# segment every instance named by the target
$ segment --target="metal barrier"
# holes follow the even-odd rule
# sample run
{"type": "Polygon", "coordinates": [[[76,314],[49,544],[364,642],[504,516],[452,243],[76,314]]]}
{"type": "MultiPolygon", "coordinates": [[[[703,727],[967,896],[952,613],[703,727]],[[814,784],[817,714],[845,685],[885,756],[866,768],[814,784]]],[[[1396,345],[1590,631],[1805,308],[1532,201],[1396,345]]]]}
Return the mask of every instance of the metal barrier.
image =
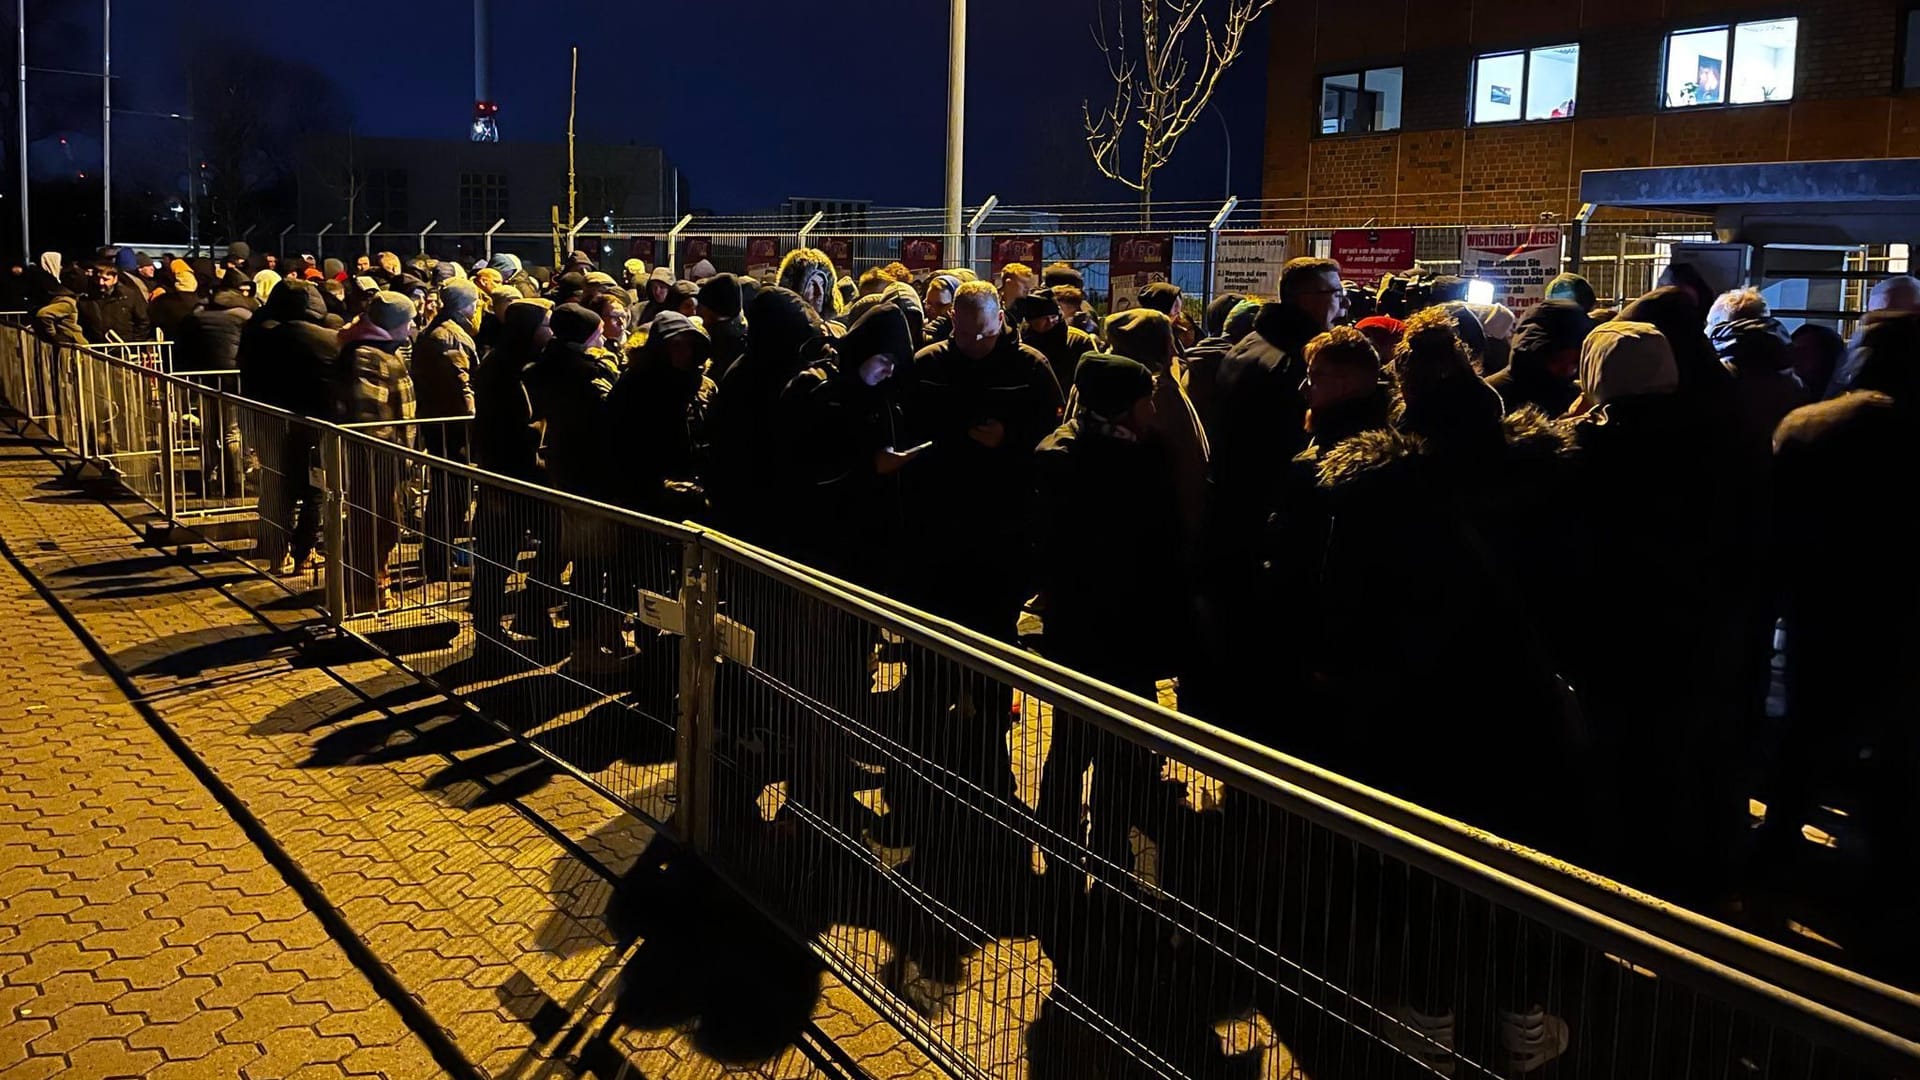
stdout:
{"type": "Polygon", "coordinates": [[[618,510],[402,446],[404,431],[360,431],[312,421],[82,347],[48,345],[17,326],[0,328],[0,390],[19,413],[81,458],[114,460],[135,481],[149,456],[168,477],[147,500],[179,521],[190,454],[138,449],[174,445],[182,415],[239,435],[257,501],[207,506],[252,526],[224,532],[211,512],[195,525],[207,540],[269,571],[304,564],[323,591],[312,602],[343,630],[392,653],[547,759],[690,846],[957,1076],[1509,1076],[1560,1049],[1544,1075],[1878,1077],[1920,1074],[1920,999],[1734,932],[1193,721],[1165,708],[721,534],[618,510]]]}

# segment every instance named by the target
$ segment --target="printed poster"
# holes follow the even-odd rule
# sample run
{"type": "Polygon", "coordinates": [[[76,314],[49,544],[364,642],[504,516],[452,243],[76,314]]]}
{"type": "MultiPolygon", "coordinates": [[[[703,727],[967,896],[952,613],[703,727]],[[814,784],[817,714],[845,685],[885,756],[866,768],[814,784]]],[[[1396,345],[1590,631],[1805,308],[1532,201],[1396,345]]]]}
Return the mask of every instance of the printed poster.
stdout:
{"type": "Polygon", "coordinates": [[[854,240],[848,237],[823,237],[815,241],[815,246],[830,258],[837,276],[857,276],[854,266],[854,240]]]}
{"type": "Polygon", "coordinates": [[[1413,229],[1347,229],[1333,231],[1329,256],[1341,265],[1341,279],[1372,287],[1389,273],[1400,274],[1414,269],[1415,234],[1413,229]]]}
{"type": "Polygon", "coordinates": [[[652,236],[640,236],[630,238],[627,258],[639,258],[650,272],[657,264],[656,253],[656,238],[652,236]]]}
{"type": "Polygon", "coordinates": [[[1169,281],[1172,269],[1173,239],[1172,234],[1114,234],[1110,240],[1109,272],[1110,282],[1110,313],[1117,313],[1138,306],[1140,293],[1151,283],[1169,281]]]}
{"type": "Polygon", "coordinates": [[[1288,257],[1287,234],[1283,231],[1222,232],[1217,241],[1212,279],[1212,294],[1216,296],[1231,293],[1270,299],[1277,298],[1281,270],[1288,257]]]}
{"type": "Polygon", "coordinates": [[[702,236],[687,236],[681,238],[678,269],[679,274],[684,278],[695,264],[703,260],[711,261],[711,238],[702,236]]]}
{"type": "Polygon", "coordinates": [[[782,256],[780,238],[772,236],[748,237],[746,249],[746,266],[748,275],[758,278],[776,271],[782,256]]]}
{"type": "Polygon", "coordinates": [[[942,267],[944,252],[944,239],[940,237],[906,237],[902,239],[900,260],[913,274],[914,282],[923,283],[942,267]]]}
{"type": "Polygon", "coordinates": [[[992,243],[991,266],[991,278],[997,283],[1002,269],[1008,264],[1018,262],[1034,270],[1037,276],[1044,264],[1042,256],[1042,236],[994,236],[992,243]]]}
{"type": "Polygon", "coordinates": [[[1493,283],[1493,300],[1520,314],[1543,301],[1547,283],[1560,272],[1562,253],[1562,229],[1557,226],[1531,226],[1516,228],[1470,228],[1463,231],[1461,277],[1493,283]]]}

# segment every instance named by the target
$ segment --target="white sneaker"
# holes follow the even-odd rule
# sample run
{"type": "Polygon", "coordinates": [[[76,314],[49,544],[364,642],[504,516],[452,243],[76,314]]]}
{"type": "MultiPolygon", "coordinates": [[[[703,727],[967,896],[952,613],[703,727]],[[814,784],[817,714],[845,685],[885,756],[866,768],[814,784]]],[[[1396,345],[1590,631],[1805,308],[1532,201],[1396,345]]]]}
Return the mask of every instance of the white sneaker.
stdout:
{"type": "Polygon", "coordinates": [[[1500,1011],[1500,1041],[1506,1060],[1505,1071],[1517,1075],[1528,1073],[1564,1054],[1570,1044],[1570,1028],[1564,1019],[1547,1013],[1541,1008],[1536,1007],[1524,1013],[1500,1011]]]}
{"type": "Polygon", "coordinates": [[[1442,1076],[1451,1077],[1455,1075],[1455,1018],[1452,1012],[1431,1016],[1421,1013],[1406,1006],[1398,1006],[1391,1011],[1387,1034],[1389,1042],[1409,1057],[1442,1076]]]}

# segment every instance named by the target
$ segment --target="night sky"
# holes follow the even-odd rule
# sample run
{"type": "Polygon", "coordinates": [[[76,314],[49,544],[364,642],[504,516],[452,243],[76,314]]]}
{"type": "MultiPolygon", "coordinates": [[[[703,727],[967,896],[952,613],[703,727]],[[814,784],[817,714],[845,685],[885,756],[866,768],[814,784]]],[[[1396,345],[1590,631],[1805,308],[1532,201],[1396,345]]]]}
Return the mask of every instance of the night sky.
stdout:
{"type": "MultiPolygon", "coordinates": [[[[660,144],[690,178],[696,206],[727,212],[767,208],[789,195],[868,198],[890,205],[938,205],[943,199],[947,3],[931,0],[886,4],[736,2],[614,5],[584,8],[518,0],[495,0],[494,85],[505,140],[560,141],[565,134],[569,45],[581,46],[578,134],[582,140],[660,144]]],[[[360,134],[465,138],[473,93],[471,10],[459,0],[361,5],[185,3],[114,5],[115,72],[147,83],[115,93],[163,111],[207,24],[276,55],[303,60],[339,81],[360,134]]],[[[1107,95],[1104,70],[1088,31],[1096,0],[972,0],[970,18],[966,199],[972,203],[993,192],[1008,204],[1072,200],[1131,201],[1137,196],[1094,173],[1081,139],[1080,101],[1107,95]]],[[[1233,186],[1242,198],[1258,197],[1268,23],[1285,12],[1276,7],[1248,37],[1250,49],[1225,79],[1217,101],[1233,131],[1233,186]]],[[[1220,121],[1209,114],[1197,122],[1158,181],[1157,199],[1215,199],[1225,186],[1225,147],[1220,121]]],[[[36,42],[31,50],[35,64],[98,67],[98,36],[91,42],[36,42]]],[[[29,0],[29,4],[89,4],[87,0],[29,0]]]]}

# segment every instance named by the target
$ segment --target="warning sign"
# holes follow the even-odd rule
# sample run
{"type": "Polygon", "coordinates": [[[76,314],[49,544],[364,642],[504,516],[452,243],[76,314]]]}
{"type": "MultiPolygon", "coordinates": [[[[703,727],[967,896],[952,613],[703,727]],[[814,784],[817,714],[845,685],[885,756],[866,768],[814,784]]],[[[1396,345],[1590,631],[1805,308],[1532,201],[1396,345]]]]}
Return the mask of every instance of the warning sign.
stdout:
{"type": "Polygon", "coordinates": [[[1217,243],[1213,275],[1213,296],[1229,293],[1266,298],[1278,297],[1280,273],[1287,258],[1287,236],[1285,232],[1259,232],[1221,233],[1217,243]]]}
{"type": "Polygon", "coordinates": [[[1557,225],[1515,228],[1468,229],[1463,232],[1461,277],[1492,282],[1494,300],[1520,314],[1543,301],[1547,283],[1560,272],[1562,256],[1562,230],[1557,225]]]}

